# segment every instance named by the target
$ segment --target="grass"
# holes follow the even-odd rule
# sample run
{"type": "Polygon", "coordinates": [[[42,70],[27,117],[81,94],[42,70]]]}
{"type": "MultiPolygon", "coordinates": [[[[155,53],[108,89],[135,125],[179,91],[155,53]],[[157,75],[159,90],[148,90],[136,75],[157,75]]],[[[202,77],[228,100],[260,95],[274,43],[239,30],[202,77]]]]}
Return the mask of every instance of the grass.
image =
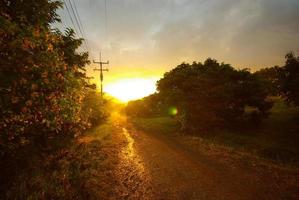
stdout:
{"type": "MultiPolygon", "coordinates": [[[[232,130],[217,130],[201,136],[205,143],[219,145],[231,148],[239,151],[243,151],[251,153],[260,157],[280,162],[286,164],[299,166],[299,125],[298,121],[299,111],[299,107],[290,107],[286,105],[280,100],[276,100],[274,106],[271,111],[271,114],[268,119],[264,120],[262,124],[256,127],[232,130]]],[[[145,131],[158,134],[169,134],[178,133],[179,127],[173,118],[167,117],[160,117],[158,118],[136,118],[132,120],[136,127],[145,131]]]]}
{"type": "Polygon", "coordinates": [[[112,189],[105,182],[112,179],[111,169],[113,169],[117,155],[114,155],[110,148],[112,128],[109,124],[105,124],[87,131],[84,135],[74,141],[68,146],[62,149],[57,152],[53,152],[44,159],[35,160],[31,159],[32,164],[21,173],[20,173],[10,189],[8,190],[6,194],[1,194],[0,198],[9,199],[103,199],[107,198],[112,191],[112,189]]]}
{"type": "Polygon", "coordinates": [[[147,132],[155,133],[160,134],[170,134],[175,133],[179,130],[179,126],[176,121],[172,118],[168,117],[158,117],[156,118],[135,118],[131,119],[136,128],[141,129],[147,132]]]}

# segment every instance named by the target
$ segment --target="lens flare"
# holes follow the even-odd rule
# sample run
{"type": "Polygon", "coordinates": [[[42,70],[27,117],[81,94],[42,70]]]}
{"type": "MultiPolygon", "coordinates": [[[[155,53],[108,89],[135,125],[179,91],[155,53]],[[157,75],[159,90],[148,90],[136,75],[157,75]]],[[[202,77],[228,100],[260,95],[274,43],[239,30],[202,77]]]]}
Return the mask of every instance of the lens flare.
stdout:
{"type": "Polygon", "coordinates": [[[178,111],[176,107],[171,107],[169,110],[169,114],[173,116],[177,115],[178,113],[178,111]]]}

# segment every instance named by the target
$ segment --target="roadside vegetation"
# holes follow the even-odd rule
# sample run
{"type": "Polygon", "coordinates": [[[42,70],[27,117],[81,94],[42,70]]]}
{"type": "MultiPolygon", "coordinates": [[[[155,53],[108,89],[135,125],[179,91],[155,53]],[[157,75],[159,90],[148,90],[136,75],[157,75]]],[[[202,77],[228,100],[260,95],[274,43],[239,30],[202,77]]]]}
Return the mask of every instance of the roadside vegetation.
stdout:
{"type": "Polygon", "coordinates": [[[299,111],[299,58],[292,53],[286,54],[286,64],[280,67],[266,68],[254,73],[247,69],[237,70],[228,64],[220,63],[213,59],[207,59],[204,63],[196,62],[191,64],[183,63],[164,75],[157,83],[158,92],[143,99],[129,102],[125,110],[112,100],[103,98],[96,90],[95,85],[91,84],[85,72],[85,67],[90,63],[88,53],[79,50],[84,39],[77,38],[73,30],[69,28],[63,32],[53,28],[51,24],[61,22],[56,12],[62,5],[62,1],[48,0],[31,1],[19,0],[1,0],[0,5],[0,173],[0,199],[109,199],[115,192],[112,184],[118,184],[112,172],[118,161],[118,153],[127,142],[110,133],[119,132],[127,122],[119,123],[111,117],[114,111],[126,112],[137,128],[162,135],[170,135],[174,133],[200,138],[210,144],[225,145],[240,150],[244,150],[277,161],[297,165],[299,161],[299,127],[298,123],[299,111]]]}
{"type": "Polygon", "coordinates": [[[247,70],[237,70],[226,64],[220,64],[216,60],[208,59],[203,63],[181,64],[169,72],[165,73],[164,77],[157,82],[158,92],[140,100],[129,102],[126,111],[135,126],[145,131],[163,134],[177,134],[195,136],[210,144],[223,145],[236,150],[249,152],[264,158],[292,165],[299,166],[299,139],[298,135],[299,127],[298,123],[299,115],[298,98],[299,90],[299,58],[290,52],[286,57],[286,65],[279,67],[265,68],[253,73],[247,70]]]}
{"type": "Polygon", "coordinates": [[[206,134],[200,136],[196,133],[192,134],[187,134],[179,130],[180,124],[172,117],[167,116],[161,117],[133,117],[131,120],[135,127],[143,131],[155,134],[160,134],[168,137],[180,140],[188,140],[187,145],[190,143],[196,143],[199,149],[206,145],[207,148],[222,147],[236,151],[246,152],[260,157],[264,159],[292,166],[299,166],[299,141],[298,134],[299,127],[298,123],[299,108],[295,107],[289,107],[280,99],[276,99],[269,117],[263,121],[261,125],[254,127],[231,129],[214,129],[206,134]]]}
{"type": "Polygon", "coordinates": [[[85,66],[89,63],[88,53],[78,51],[84,39],[76,38],[73,29],[68,29],[63,33],[51,27],[53,23],[61,21],[55,11],[63,4],[59,1],[39,0],[41,1],[3,0],[0,5],[0,131],[0,199],[73,199],[77,197],[83,199],[88,196],[86,181],[92,176],[90,173],[94,166],[86,166],[87,159],[94,161],[94,165],[98,165],[97,159],[102,159],[103,155],[95,159],[89,157],[89,152],[100,150],[100,145],[96,143],[90,146],[77,145],[77,139],[87,130],[103,123],[108,116],[107,108],[109,101],[102,99],[95,89],[95,85],[90,84],[85,72],[85,66]]]}

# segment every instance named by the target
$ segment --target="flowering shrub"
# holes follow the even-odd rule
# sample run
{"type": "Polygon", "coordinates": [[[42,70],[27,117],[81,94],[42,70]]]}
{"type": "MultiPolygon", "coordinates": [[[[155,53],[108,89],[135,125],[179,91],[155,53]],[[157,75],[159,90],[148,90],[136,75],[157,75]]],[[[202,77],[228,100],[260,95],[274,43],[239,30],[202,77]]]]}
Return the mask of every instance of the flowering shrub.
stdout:
{"type": "Polygon", "coordinates": [[[0,156],[7,154],[13,154],[23,146],[30,144],[43,147],[52,139],[63,134],[68,134],[72,136],[88,126],[88,121],[82,117],[80,113],[82,100],[84,97],[84,91],[89,87],[86,76],[84,72],[84,67],[88,62],[88,53],[79,53],[75,50],[82,44],[82,39],[76,39],[73,30],[67,29],[65,33],[51,29],[51,23],[60,21],[55,11],[63,5],[58,1],[41,0],[37,1],[16,0],[12,1],[8,0],[3,0],[0,4],[0,110],[0,156]]]}

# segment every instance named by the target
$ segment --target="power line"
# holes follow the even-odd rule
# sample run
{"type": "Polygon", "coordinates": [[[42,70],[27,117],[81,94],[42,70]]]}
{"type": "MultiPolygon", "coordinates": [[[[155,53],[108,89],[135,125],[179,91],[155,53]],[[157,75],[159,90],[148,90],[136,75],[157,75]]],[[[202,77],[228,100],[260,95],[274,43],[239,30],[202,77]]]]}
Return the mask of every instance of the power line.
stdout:
{"type": "Polygon", "coordinates": [[[108,54],[108,16],[107,12],[108,14],[107,9],[107,0],[104,0],[104,30],[105,28],[104,33],[104,41],[102,45],[101,51],[106,51],[106,54],[108,54]]]}
{"type": "Polygon", "coordinates": [[[86,38],[87,40],[85,29],[84,31],[84,27],[81,20],[78,10],[76,5],[76,1],[74,0],[73,1],[74,7],[75,9],[75,13],[77,16],[79,23],[80,26],[82,30],[83,34],[83,37],[86,39],[84,40],[86,47],[87,45],[87,49],[89,50],[89,46],[87,41],[86,38]]]}
{"type": "Polygon", "coordinates": [[[63,0],[65,6],[67,10],[69,17],[74,28],[75,33],[77,33],[76,27],[71,14],[66,2],[66,1],[63,0]]]}
{"type": "MultiPolygon", "coordinates": [[[[75,21],[76,23],[82,38],[84,37],[83,34],[83,32],[80,26],[78,18],[73,7],[72,2],[73,1],[69,0],[68,1],[71,7],[71,10],[75,19],[75,21]]],[[[84,42],[86,50],[88,51],[88,49],[86,43],[84,42]]]]}
{"type": "MultiPolygon", "coordinates": [[[[62,30],[66,29],[67,27],[64,20],[61,20],[62,28],[62,30]]],[[[63,13],[65,19],[66,16],[65,13],[63,13]]]]}
{"type": "MultiPolygon", "coordinates": [[[[99,69],[95,68],[94,71],[100,71],[100,82],[101,96],[103,96],[103,76],[104,78],[103,72],[108,72],[108,69],[103,69],[103,65],[109,65],[109,59],[107,62],[103,62],[102,59],[102,52],[100,52],[100,58],[99,62],[93,61],[93,63],[101,65],[99,69]]],[[[108,39],[107,30],[107,23],[108,25],[107,20],[107,0],[105,0],[104,3],[105,3],[104,5],[105,13],[104,11],[105,17],[105,42],[107,45],[107,37],[108,39]]]]}
{"type": "Polygon", "coordinates": [[[107,29],[107,24],[108,24],[107,20],[108,22],[107,17],[107,0],[105,0],[105,36],[106,38],[105,39],[107,40],[107,31],[108,33],[107,29]]]}
{"type": "MultiPolygon", "coordinates": [[[[74,30],[76,34],[77,35],[82,38],[85,39],[82,37],[84,37],[82,33],[82,31],[77,20],[77,18],[74,11],[73,7],[70,1],[71,0],[68,0],[69,6],[68,5],[66,1],[64,0],[63,1],[70,19],[73,26],[74,30]],[[75,23],[73,18],[73,17],[75,18],[75,23]],[[78,34],[79,32],[81,35],[81,36],[78,34]]],[[[83,40],[83,41],[86,51],[88,51],[88,48],[85,42],[85,40],[83,40]]]]}
{"type": "Polygon", "coordinates": [[[84,29],[84,27],[81,20],[79,13],[77,9],[76,2],[77,1],[73,0],[74,7],[76,16],[77,16],[79,23],[80,26],[82,30],[84,35],[86,35],[84,29]]]}

